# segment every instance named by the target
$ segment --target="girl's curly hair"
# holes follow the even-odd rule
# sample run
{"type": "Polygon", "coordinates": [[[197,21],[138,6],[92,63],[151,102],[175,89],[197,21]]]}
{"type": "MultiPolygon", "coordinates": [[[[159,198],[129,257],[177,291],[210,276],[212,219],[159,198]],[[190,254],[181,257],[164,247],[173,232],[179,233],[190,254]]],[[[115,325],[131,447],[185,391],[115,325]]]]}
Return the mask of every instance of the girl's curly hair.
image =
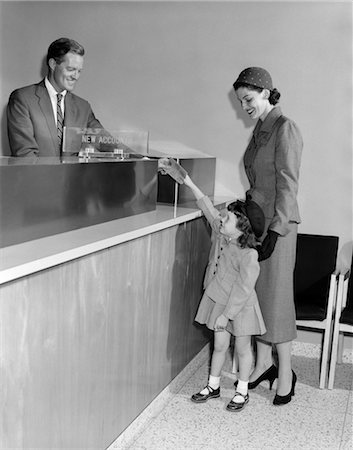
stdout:
{"type": "Polygon", "coordinates": [[[259,240],[256,237],[254,233],[249,220],[245,212],[245,203],[239,200],[230,204],[227,208],[229,211],[234,213],[238,219],[236,226],[242,233],[237,240],[238,243],[241,248],[257,248],[260,244],[259,240]]]}

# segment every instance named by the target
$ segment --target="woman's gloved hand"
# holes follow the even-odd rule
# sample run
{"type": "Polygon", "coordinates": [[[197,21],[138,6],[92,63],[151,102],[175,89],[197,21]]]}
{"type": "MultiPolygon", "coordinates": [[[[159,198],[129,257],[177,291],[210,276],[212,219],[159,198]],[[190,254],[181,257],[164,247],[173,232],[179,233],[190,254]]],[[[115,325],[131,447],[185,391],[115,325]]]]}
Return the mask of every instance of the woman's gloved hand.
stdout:
{"type": "Polygon", "coordinates": [[[259,256],[258,260],[261,261],[265,260],[269,258],[273,252],[279,235],[278,233],[272,230],[268,230],[267,234],[263,241],[261,246],[259,247],[258,248],[258,252],[259,256]]]}

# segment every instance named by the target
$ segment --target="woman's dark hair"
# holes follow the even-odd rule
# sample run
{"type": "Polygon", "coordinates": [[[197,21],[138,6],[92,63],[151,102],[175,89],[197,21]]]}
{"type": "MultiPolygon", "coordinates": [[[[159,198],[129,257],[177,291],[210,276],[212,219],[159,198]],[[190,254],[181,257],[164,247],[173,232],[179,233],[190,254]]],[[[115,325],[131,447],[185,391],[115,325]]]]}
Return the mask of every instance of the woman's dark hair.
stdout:
{"type": "MultiPolygon", "coordinates": [[[[263,91],[263,88],[246,83],[242,82],[235,82],[233,86],[235,91],[241,87],[244,87],[250,90],[253,90],[260,93],[263,91]]],[[[279,91],[275,88],[274,87],[271,91],[270,89],[269,103],[272,105],[276,105],[279,101],[281,95],[279,91]]]]}
{"type": "Polygon", "coordinates": [[[80,44],[74,40],[67,38],[60,38],[55,41],[51,43],[48,49],[46,60],[48,66],[48,64],[50,59],[53,58],[59,65],[63,60],[65,55],[69,52],[77,54],[83,56],[85,52],[84,47],[80,44]]]}

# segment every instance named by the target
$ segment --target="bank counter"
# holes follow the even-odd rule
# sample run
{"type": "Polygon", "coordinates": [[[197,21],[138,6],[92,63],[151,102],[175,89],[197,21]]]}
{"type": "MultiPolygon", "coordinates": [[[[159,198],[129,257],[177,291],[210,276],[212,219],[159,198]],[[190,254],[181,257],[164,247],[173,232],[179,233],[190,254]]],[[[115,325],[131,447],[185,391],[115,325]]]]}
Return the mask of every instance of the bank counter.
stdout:
{"type": "MultiPolygon", "coordinates": [[[[0,316],[1,410],[0,448],[73,449],[106,449],[208,342],[210,335],[193,321],[202,293],[202,283],[210,246],[210,230],[204,218],[190,198],[174,183],[166,187],[170,180],[157,174],[157,158],[113,162],[94,161],[83,165],[74,159],[50,161],[4,158],[0,161],[1,179],[0,316]]],[[[207,192],[214,189],[215,158],[180,158],[181,163],[207,192]]],[[[215,201],[221,205],[226,199],[215,201]]]]}

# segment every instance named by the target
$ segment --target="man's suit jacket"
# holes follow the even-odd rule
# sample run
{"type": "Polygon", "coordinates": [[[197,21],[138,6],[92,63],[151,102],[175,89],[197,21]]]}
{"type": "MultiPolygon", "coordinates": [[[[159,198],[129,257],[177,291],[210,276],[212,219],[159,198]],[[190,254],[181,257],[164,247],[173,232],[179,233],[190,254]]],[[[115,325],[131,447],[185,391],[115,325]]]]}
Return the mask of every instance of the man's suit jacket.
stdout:
{"type": "MultiPolygon", "coordinates": [[[[59,156],[57,130],[51,102],[48,92],[45,86],[44,79],[39,83],[18,89],[11,93],[7,108],[7,114],[8,134],[11,151],[13,156],[59,156]]],[[[65,109],[64,126],[70,127],[91,128],[103,128],[100,122],[96,119],[89,103],[85,100],[69,92],[65,96],[65,109]]]]}

